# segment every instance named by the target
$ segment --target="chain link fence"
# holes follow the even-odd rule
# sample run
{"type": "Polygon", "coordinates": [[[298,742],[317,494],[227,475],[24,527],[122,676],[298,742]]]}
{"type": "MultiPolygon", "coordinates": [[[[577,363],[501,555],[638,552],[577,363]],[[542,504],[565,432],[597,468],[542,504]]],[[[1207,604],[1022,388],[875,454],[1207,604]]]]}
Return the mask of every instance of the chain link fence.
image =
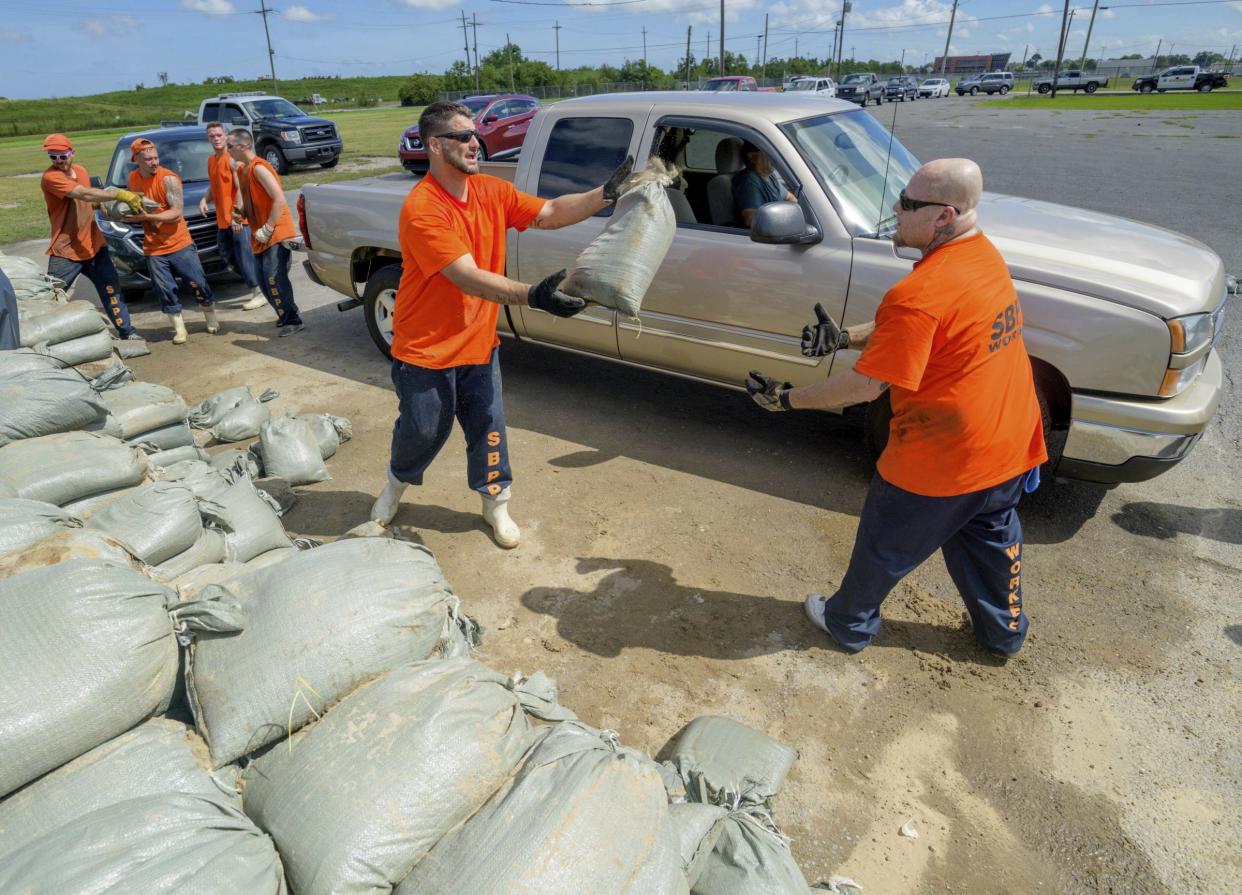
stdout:
{"type": "MultiPolygon", "coordinates": [[[[512,92],[532,96],[541,100],[552,100],[612,93],[637,92],[666,89],[681,90],[701,90],[708,79],[704,78],[695,78],[688,82],[678,81],[669,87],[659,87],[641,82],[614,82],[586,83],[524,87],[519,85],[512,92]]],[[[505,91],[466,90],[462,91],[444,91],[439,95],[442,100],[457,101],[467,97],[505,91]]],[[[761,87],[780,87],[782,83],[781,79],[757,79],[761,87]]]]}

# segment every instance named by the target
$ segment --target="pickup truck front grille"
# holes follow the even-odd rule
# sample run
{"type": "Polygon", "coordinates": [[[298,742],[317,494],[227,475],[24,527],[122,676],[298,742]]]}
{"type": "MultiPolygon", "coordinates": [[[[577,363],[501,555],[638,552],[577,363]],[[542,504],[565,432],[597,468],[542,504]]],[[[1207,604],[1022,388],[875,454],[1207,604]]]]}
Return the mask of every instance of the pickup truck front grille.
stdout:
{"type": "Polygon", "coordinates": [[[332,140],[336,138],[336,132],[333,124],[310,126],[301,128],[303,140],[311,142],[316,141],[332,140]]]}
{"type": "Polygon", "coordinates": [[[213,252],[217,249],[217,229],[214,217],[208,217],[195,220],[188,220],[187,224],[191,237],[196,249],[199,253],[209,250],[213,252]]]}

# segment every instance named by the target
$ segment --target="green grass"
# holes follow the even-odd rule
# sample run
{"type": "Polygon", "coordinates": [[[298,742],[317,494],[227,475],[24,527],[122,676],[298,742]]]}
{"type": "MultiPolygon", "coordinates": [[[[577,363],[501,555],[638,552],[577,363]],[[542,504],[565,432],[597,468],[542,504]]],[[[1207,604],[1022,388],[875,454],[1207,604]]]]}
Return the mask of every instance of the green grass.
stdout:
{"type": "Polygon", "coordinates": [[[1062,93],[1054,99],[1049,96],[1013,96],[1002,100],[982,101],[981,105],[1018,109],[1091,110],[1095,111],[1126,110],[1160,112],[1187,110],[1206,111],[1242,110],[1242,90],[1223,90],[1205,94],[1193,92],[1170,92],[1163,94],[1108,94],[1098,93],[1094,95],[1062,93]]]}
{"type": "MultiPolygon", "coordinates": [[[[370,109],[330,112],[323,114],[336,122],[344,143],[340,167],[332,169],[299,169],[282,178],[286,188],[295,188],[307,182],[329,182],[387,173],[401,170],[397,157],[397,142],[403,129],[416,121],[421,107],[394,109],[370,109]],[[351,161],[376,157],[393,159],[390,166],[359,171],[343,170],[351,161]]],[[[48,236],[48,222],[38,176],[21,176],[40,173],[47,168],[47,157],[41,148],[43,132],[32,136],[0,138],[0,245],[48,236]]],[[[84,165],[91,174],[103,176],[112,156],[118,137],[140,127],[71,133],[78,162],[84,165]]]]}
{"type": "Polygon", "coordinates": [[[396,102],[399,86],[407,79],[403,75],[362,78],[281,80],[274,88],[271,82],[243,81],[222,85],[173,85],[98,94],[90,96],[32,100],[0,100],[0,137],[63,132],[67,133],[118,127],[133,129],[167,119],[182,119],[186,110],[197,116],[200,101],[222,92],[260,90],[282,96],[295,102],[316,92],[330,99],[349,97],[351,102],[318,107],[329,109],[358,105],[358,99],[365,96],[382,98],[385,102],[396,102]]]}

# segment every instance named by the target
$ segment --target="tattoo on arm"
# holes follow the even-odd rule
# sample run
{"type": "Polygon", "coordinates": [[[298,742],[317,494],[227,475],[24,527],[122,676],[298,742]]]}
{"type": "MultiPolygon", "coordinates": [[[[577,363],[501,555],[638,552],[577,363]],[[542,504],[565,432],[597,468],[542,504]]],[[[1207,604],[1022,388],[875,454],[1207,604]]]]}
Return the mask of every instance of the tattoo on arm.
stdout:
{"type": "Polygon", "coordinates": [[[170,210],[174,209],[179,212],[183,212],[183,188],[181,183],[177,178],[167,175],[164,179],[166,198],[167,203],[170,210]]]}

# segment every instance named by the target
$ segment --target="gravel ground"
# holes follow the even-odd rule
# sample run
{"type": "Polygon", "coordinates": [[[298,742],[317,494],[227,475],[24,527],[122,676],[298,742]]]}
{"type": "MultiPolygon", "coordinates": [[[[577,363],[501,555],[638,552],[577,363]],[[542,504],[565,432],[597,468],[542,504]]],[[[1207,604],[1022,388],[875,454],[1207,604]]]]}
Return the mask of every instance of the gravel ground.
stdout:
{"type": "MultiPolygon", "coordinates": [[[[885,606],[886,625],[875,646],[855,658],[836,651],[801,616],[803,595],[835,586],[847,562],[870,471],[855,422],[823,416],[761,414],[740,395],[529,346],[505,345],[506,406],[516,481],[513,511],[526,536],[515,551],[499,552],[478,522],[476,498],[464,488],[464,450],[454,438],[396,520],[403,532],[432,546],[469,610],[487,626],[484,659],[501,670],[544,668],[561,682],[563,700],[591,723],[617,729],[625,742],[656,752],[681,725],[701,713],[728,714],[795,745],[802,753],[775,809],[810,880],[843,872],[876,893],[1013,892],[1218,893],[1238,890],[1241,786],[1237,760],[1242,662],[1242,501],[1239,497],[1238,359],[1229,333],[1221,342],[1229,379],[1220,414],[1189,459],[1156,481],[1104,490],[1074,483],[1045,488],[1022,510],[1028,538],[1024,587],[1033,633],[1021,656],[1000,666],[974,647],[943,564],[934,558],[903,582],[885,606]],[[897,834],[908,819],[921,832],[916,841],[897,834]]],[[[988,189],[1061,201],[1182,230],[1210,245],[1240,272],[1238,116],[1009,112],[953,98],[896,105],[898,134],[920,158],[965,154],[980,160],[988,189]]],[[[210,339],[192,310],[190,344],[173,349],[149,303],[136,320],[152,333],[154,354],[132,362],[140,378],[174,386],[191,402],[238,382],[279,388],[282,406],[351,416],[356,436],[329,464],[334,480],[307,488],[286,521],[297,533],[332,539],[362,520],[381,484],[394,405],[387,369],[370,346],[360,314],[337,314],[334,294],[311,285],[298,269],[293,277],[308,329],[296,338],[276,340],[267,312],[224,311],[225,334],[210,339]]],[[[37,257],[41,243],[6,248],[37,257]]],[[[893,106],[873,110],[890,123],[893,106]]]]}

